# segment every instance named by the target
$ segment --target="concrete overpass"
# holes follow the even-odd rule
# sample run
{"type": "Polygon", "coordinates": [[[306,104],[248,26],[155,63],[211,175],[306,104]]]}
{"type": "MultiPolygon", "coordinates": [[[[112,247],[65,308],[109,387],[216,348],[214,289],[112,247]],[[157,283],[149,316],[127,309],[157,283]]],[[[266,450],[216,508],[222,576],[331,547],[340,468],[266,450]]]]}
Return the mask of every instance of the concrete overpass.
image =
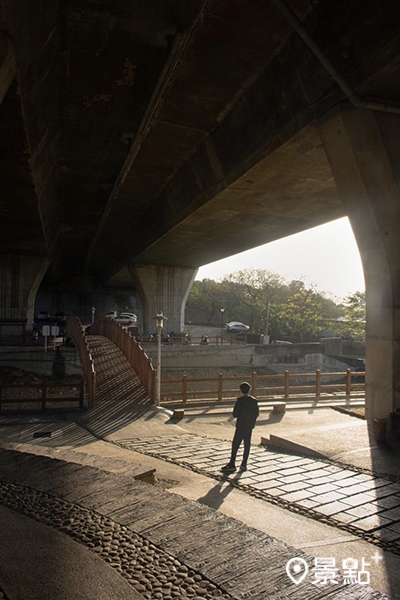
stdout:
{"type": "Polygon", "coordinates": [[[55,294],[74,294],[88,305],[93,291],[102,294],[116,285],[139,290],[148,329],[155,310],[166,307],[176,330],[181,324],[185,299],[197,266],[348,214],[364,261],[367,295],[367,382],[370,416],[382,416],[400,404],[399,324],[399,222],[400,6],[389,1],[307,0],[173,0],[134,2],[123,0],[43,0],[39,5],[28,0],[0,0],[0,114],[1,318],[32,318],[38,286],[55,294]]]}

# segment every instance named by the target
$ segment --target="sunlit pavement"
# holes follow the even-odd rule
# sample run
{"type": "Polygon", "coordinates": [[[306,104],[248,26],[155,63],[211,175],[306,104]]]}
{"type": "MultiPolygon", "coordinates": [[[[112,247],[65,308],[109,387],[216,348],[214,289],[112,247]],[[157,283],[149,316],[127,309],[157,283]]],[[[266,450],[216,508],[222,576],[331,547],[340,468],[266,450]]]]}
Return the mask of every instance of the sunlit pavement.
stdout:
{"type": "MultiPolygon", "coordinates": [[[[247,471],[234,473],[228,477],[235,485],[270,501],[274,500],[284,507],[298,509],[301,513],[318,518],[324,518],[326,522],[357,534],[400,552],[400,480],[394,476],[386,477],[377,477],[355,469],[345,468],[329,462],[285,453],[260,447],[253,447],[247,471]]],[[[156,456],[213,476],[223,476],[220,470],[229,457],[231,443],[190,434],[118,441],[122,447],[156,456]]]]}
{"type": "MultiPolygon", "coordinates": [[[[247,472],[224,476],[219,469],[229,458],[232,424],[213,420],[173,423],[166,414],[139,411],[140,417],[127,405],[121,407],[117,419],[113,408],[88,414],[84,420],[90,429],[83,429],[77,424],[58,424],[51,438],[32,439],[40,424],[21,427],[8,423],[2,433],[20,453],[27,452],[19,468],[8,469],[3,457],[0,478],[9,477],[38,499],[37,487],[73,504],[70,508],[76,515],[84,507],[95,511],[87,525],[76,520],[60,529],[68,535],[74,535],[74,523],[81,528],[79,541],[90,539],[89,531],[98,512],[114,522],[113,527],[128,527],[127,535],[136,532],[152,543],[181,560],[182,567],[193,568],[233,597],[273,599],[289,594],[291,598],[319,598],[323,592],[331,597],[374,598],[386,597],[364,585],[344,583],[342,577],[322,589],[310,581],[313,561],[328,556],[341,571],[343,561],[349,557],[360,563],[365,559],[371,574],[371,585],[397,599],[400,587],[398,546],[400,535],[396,531],[400,493],[396,476],[379,477],[355,466],[344,466],[328,459],[317,459],[253,445],[247,472]],[[167,492],[158,487],[142,486],[128,478],[130,461],[156,468],[161,481],[170,479],[171,490],[167,492]],[[310,570],[307,578],[298,585],[289,580],[284,566],[295,557],[304,558],[310,570]],[[373,514],[353,512],[368,510],[369,505],[375,506],[373,514]],[[184,431],[186,427],[198,428],[199,432],[184,431]],[[86,466],[85,456],[94,469],[86,466]],[[35,452],[52,458],[35,456],[35,452]]],[[[310,440],[317,425],[325,429],[325,444],[331,446],[329,435],[339,438],[338,424],[353,432],[351,446],[364,444],[364,430],[347,417],[338,417],[331,411],[325,411],[327,415],[286,415],[271,427],[262,422],[255,429],[254,442],[268,429],[280,434],[303,430],[308,423],[310,440]]],[[[194,597],[180,588],[173,597],[167,589],[155,597],[165,600],[175,597],[194,597]]],[[[135,569],[129,562],[127,573],[146,597],[153,597],[134,576],[135,569]]],[[[36,511],[30,498],[24,498],[22,507],[12,505],[14,510],[36,511]]],[[[54,502],[43,499],[39,516],[53,510],[54,502]]],[[[335,456],[344,443],[338,441],[332,451],[335,456]]],[[[56,522],[69,523],[68,514],[64,520],[55,514],[56,522]]],[[[148,585],[158,577],[154,574],[146,576],[148,585]]],[[[19,499],[11,490],[8,497],[16,503],[19,499]]],[[[124,567],[113,558],[116,569],[124,567]]],[[[41,429],[53,429],[48,422],[41,429]]],[[[110,552],[110,545],[100,551],[110,552]]]]}

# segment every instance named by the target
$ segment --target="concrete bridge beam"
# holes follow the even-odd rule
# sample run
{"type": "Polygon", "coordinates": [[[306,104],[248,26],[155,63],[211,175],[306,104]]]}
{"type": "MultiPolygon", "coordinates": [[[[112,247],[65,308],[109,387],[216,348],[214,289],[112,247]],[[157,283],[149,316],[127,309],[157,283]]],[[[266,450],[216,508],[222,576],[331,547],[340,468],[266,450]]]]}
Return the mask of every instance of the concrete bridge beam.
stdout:
{"type": "Polygon", "coordinates": [[[27,319],[26,330],[32,330],[34,317],[34,310],[36,294],[50,262],[50,259],[18,255],[0,254],[0,319],[27,319]]]}
{"type": "Polygon", "coordinates": [[[399,232],[400,212],[400,116],[383,114],[361,109],[349,109],[345,107],[320,124],[320,133],[338,189],[346,208],[359,248],[365,275],[367,316],[366,330],[366,410],[368,419],[386,417],[387,413],[400,406],[400,240],[399,232]]]}
{"type": "Polygon", "coordinates": [[[0,31],[0,104],[1,104],[16,73],[16,67],[13,48],[10,38],[0,31]]]}
{"type": "Polygon", "coordinates": [[[156,322],[154,318],[161,310],[168,320],[164,321],[164,332],[169,333],[181,333],[184,328],[184,316],[186,301],[197,272],[197,268],[189,268],[166,266],[144,265],[128,265],[128,267],[139,293],[143,309],[143,332],[148,335],[156,330],[156,322]]]}

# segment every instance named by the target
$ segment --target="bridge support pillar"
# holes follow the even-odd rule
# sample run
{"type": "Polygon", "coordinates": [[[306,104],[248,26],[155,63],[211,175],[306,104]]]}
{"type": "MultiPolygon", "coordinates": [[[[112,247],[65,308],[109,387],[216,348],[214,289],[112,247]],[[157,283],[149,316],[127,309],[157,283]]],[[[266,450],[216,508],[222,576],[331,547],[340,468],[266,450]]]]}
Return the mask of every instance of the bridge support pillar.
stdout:
{"type": "Polygon", "coordinates": [[[14,54],[12,44],[8,36],[7,36],[0,31],[0,104],[1,104],[16,73],[16,68],[14,54]]]}
{"type": "Polygon", "coordinates": [[[366,287],[367,320],[366,325],[366,419],[382,418],[395,408],[400,408],[400,237],[399,233],[400,219],[400,117],[361,109],[342,108],[340,112],[331,116],[320,125],[320,134],[340,194],[342,198],[357,241],[363,265],[366,287]]]}
{"type": "Polygon", "coordinates": [[[36,293],[49,265],[49,259],[18,255],[0,254],[0,319],[27,319],[26,330],[32,330],[34,317],[34,309],[36,293]]]}
{"type": "Polygon", "coordinates": [[[197,268],[189,268],[166,266],[144,265],[129,265],[129,270],[135,282],[141,299],[143,310],[143,329],[145,334],[150,334],[156,330],[156,322],[154,318],[158,312],[162,311],[168,320],[164,322],[164,329],[166,333],[181,333],[184,328],[184,316],[186,301],[197,272],[197,268]]]}

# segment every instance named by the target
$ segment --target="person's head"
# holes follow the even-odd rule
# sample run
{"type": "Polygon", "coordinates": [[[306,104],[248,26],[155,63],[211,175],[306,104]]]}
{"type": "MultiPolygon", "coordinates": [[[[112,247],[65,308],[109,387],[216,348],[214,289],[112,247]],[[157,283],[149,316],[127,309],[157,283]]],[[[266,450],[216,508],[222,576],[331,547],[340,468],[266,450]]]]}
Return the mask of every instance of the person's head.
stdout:
{"type": "Polygon", "coordinates": [[[240,384],[240,391],[244,394],[248,394],[250,390],[250,386],[249,383],[245,382],[244,382],[240,384]]]}

